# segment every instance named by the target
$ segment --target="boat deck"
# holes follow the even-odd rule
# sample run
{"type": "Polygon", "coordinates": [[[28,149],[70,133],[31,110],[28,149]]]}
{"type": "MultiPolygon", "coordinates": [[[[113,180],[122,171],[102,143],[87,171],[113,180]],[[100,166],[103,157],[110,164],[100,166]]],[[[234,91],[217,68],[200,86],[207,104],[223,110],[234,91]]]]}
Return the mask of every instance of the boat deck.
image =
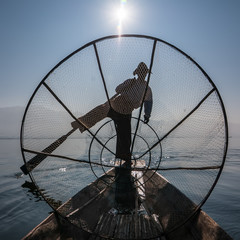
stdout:
{"type": "Polygon", "coordinates": [[[145,214],[141,214],[131,215],[130,214],[126,215],[111,214],[107,213],[108,214],[103,214],[100,218],[94,233],[90,236],[89,240],[100,240],[108,238],[109,239],[149,239],[162,240],[166,237],[158,237],[162,234],[162,230],[158,221],[157,218],[153,218],[145,214]]]}
{"type": "Polygon", "coordinates": [[[141,201],[137,201],[135,211],[125,214],[115,211],[115,197],[114,184],[115,170],[113,169],[83,189],[61,206],[57,210],[59,214],[52,214],[34,229],[23,239],[28,240],[38,239],[45,240],[49,239],[70,240],[92,240],[115,239],[143,239],[166,240],[193,240],[197,239],[216,240],[228,240],[232,239],[218,224],[205,213],[199,209],[194,216],[190,217],[197,206],[175,187],[159,174],[151,171],[132,171],[133,176],[139,175],[136,184],[140,184],[137,192],[138,196],[141,201]],[[174,231],[170,231],[181,222],[184,223],[174,231]],[[183,222],[189,217],[189,221],[183,222]]]}

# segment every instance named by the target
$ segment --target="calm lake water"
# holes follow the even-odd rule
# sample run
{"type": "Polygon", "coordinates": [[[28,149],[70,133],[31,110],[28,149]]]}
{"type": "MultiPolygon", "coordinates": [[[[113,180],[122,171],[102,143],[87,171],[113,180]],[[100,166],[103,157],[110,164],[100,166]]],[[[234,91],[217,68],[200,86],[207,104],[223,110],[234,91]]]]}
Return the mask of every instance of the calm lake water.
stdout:
{"type": "MultiPolygon", "coordinates": [[[[26,181],[30,181],[29,177],[22,175],[19,168],[23,163],[20,148],[20,144],[18,139],[0,139],[0,224],[0,240],[10,240],[20,239],[43,220],[51,212],[51,208],[42,200],[40,196],[34,195],[27,188],[21,187],[26,181]]],[[[239,182],[240,170],[240,138],[231,138],[230,141],[228,153],[225,165],[222,175],[211,195],[203,207],[203,210],[209,215],[234,239],[240,239],[240,227],[239,223],[240,219],[240,186],[239,182]]]]}

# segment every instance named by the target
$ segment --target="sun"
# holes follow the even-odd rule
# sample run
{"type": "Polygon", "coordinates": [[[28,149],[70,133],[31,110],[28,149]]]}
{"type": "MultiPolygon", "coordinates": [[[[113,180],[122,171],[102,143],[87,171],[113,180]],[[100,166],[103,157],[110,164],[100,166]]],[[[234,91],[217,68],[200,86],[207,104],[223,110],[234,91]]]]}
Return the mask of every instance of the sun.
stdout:
{"type": "Polygon", "coordinates": [[[118,31],[118,35],[120,36],[122,34],[123,24],[126,23],[128,16],[128,12],[126,8],[126,1],[121,1],[121,4],[119,8],[117,10],[116,8],[115,16],[117,17],[118,23],[118,27],[117,25],[118,31]]]}
{"type": "Polygon", "coordinates": [[[128,5],[128,4],[127,0],[121,0],[117,3],[116,1],[112,1],[110,5],[109,3],[107,10],[109,14],[110,12],[110,17],[109,19],[111,24],[113,24],[113,25],[117,31],[119,36],[121,36],[123,31],[123,28],[127,27],[127,26],[132,20],[132,14],[131,5],[128,5]]]}
{"type": "Polygon", "coordinates": [[[124,5],[120,5],[122,6],[117,10],[117,15],[119,22],[125,21],[123,20],[126,19],[127,15],[127,12],[125,8],[124,9],[124,5]]]}

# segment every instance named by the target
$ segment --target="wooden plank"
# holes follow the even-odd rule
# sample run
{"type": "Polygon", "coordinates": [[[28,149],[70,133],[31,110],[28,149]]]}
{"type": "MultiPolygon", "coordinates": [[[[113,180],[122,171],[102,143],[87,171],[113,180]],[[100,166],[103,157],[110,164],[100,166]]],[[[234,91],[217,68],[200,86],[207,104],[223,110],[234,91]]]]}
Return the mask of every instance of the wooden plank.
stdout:
{"type": "Polygon", "coordinates": [[[118,216],[114,215],[112,217],[111,225],[110,223],[108,235],[111,237],[115,236],[114,235],[117,223],[117,217],[118,216]]]}
{"type": "Polygon", "coordinates": [[[130,215],[129,217],[130,221],[129,232],[130,230],[129,234],[129,238],[131,239],[134,239],[135,235],[135,229],[134,218],[135,216],[134,215],[130,215]]]}

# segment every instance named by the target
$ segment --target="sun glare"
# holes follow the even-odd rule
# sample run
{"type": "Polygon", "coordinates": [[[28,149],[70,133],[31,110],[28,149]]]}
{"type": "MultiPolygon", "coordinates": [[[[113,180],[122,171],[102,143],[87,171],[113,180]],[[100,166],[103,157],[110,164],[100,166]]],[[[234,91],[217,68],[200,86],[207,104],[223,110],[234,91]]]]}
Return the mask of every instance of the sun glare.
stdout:
{"type": "Polygon", "coordinates": [[[119,21],[123,21],[126,17],[127,13],[126,15],[126,11],[124,7],[122,5],[121,7],[118,11],[117,14],[119,21]]]}
{"type": "Polygon", "coordinates": [[[118,23],[118,27],[117,25],[118,31],[118,32],[119,37],[122,33],[123,25],[123,23],[126,21],[128,13],[127,15],[126,4],[127,1],[122,0],[121,3],[120,7],[116,10],[115,16],[117,17],[118,23]]]}

